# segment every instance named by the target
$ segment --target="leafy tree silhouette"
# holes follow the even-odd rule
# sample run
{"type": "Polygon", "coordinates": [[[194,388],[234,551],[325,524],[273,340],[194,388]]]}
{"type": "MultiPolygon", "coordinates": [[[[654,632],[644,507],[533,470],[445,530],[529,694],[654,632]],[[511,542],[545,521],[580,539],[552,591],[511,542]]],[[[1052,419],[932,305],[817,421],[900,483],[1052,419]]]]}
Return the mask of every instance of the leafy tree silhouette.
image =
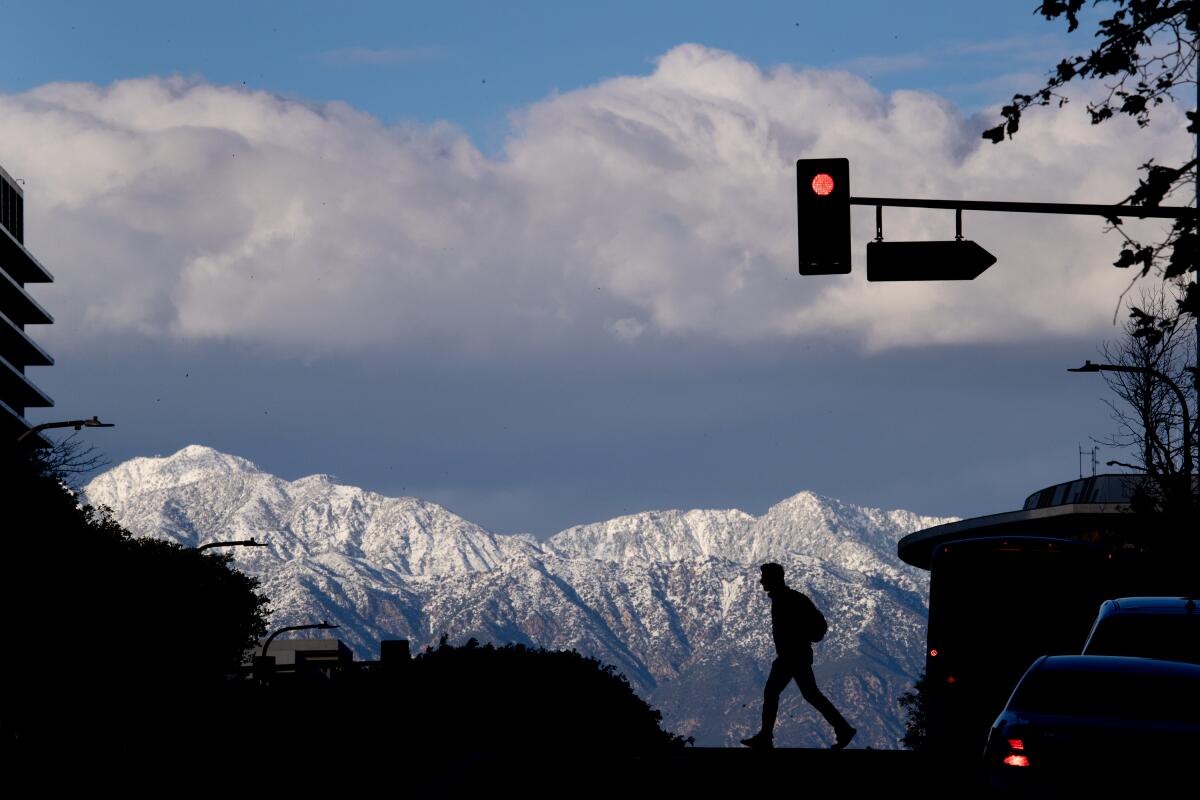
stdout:
{"type": "MultiPolygon", "coordinates": [[[[1200,7],[1192,0],[1097,0],[1089,5],[1083,0],[1044,0],[1035,10],[1048,20],[1065,19],[1070,32],[1079,26],[1078,14],[1085,5],[1105,6],[1110,15],[1097,20],[1096,45],[1088,54],[1062,58],[1043,86],[1027,94],[1017,94],[1000,112],[1004,122],[983,132],[983,137],[998,144],[1018,133],[1023,113],[1034,107],[1068,102],[1062,93],[1073,80],[1105,80],[1108,90],[1102,99],[1085,107],[1092,124],[1101,124],[1120,115],[1133,118],[1140,128],[1150,124],[1153,110],[1181,95],[1190,100],[1195,96],[1198,32],[1200,28],[1200,7]]],[[[1197,269],[1200,235],[1195,217],[1179,219],[1161,240],[1147,243],[1134,240],[1113,220],[1109,220],[1124,239],[1115,267],[1137,267],[1135,280],[1155,272],[1165,281],[1176,283],[1197,269]]],[[[1144,177],[1122,203],[1132,206],[1158,206],[1168,198],[1191,200],[1185,193],[1196,181],[1198,159],[1194,156],[1180,165],[1162,165],[1152,159],[1142,166],[1144,177]]],[[[1165,329],[1178,324],[1177,316],[1200,317],[1200,289],[1195,281],[1182,284],[1176,310],[1158,311],[1132,306],[1130,312],[1137,336],[1156,342],[1165,329]]],[[[1200,109],[1186,113],[1189,133],[1200,134],[1200,109]]]]}
{"type": "Polygon", "coordinates": [[[525,744],[557,749],[567,747],[593,750],[652,751],[681,747],[687,740],[661,730],[661,714],[636,695],[626,678],[613,667],[573,651],[556,651],[529,648],[522,644],[481,645],[473,638],[460,647],[453,647],[444,636],[436,649],[429,649],[414,659],[411,680],[438,699],[438,705],[449,714],[433,715],[435,735],[480,742],[500,742],[514,735],[525,744]]]}
{"type": "Polygon", "coordinates": [[[160,735],[171,720],[184,717],[240,665],[242,654],[266,631],[267,599],[257,592],[258,581],[232,568],[230,556],[204,553],[160,540],[135,538],[104,511],[82,505],[57,468],[37,451],[9,449],[0,454],[0,513],[3,517],[5,575],[0,584],[0,598],[11,625],[0,660],[0,676],[10,691],[0,711],[0,746],[35,748],[68,741],[86,741],[97,754],[134,751],[160,735]]]}
{"type": "Polygon", "coordinates": [[[913,688],[900,696],[897,701],[906,715],[905,726],[906,730],[905,734],[901,739],[901,743],[907,748],[913,750],[924,750],[927,743],[927,703],[928,681],[923,670],[915,682],[913,688]]]}
{"type": "MultiPolygon", "coordinates": [[[[390,764],[404,774],[407,787],[485,789],[517,775],[541,782],[562,780],[574,792],[614,777],[592,774],[599,763],[621,770],[678,753],[688,740],[661,730],[661,714],[648,706],[614,668],[573,651],[553,651],[516,644],[482,644],[473,639],[455,647],[443,636],[439,644],[398,665],[376,664],[334,671],[329,675],[282,674],[269,684],[236,683],[225,699],[230,709],[253,708],[262,725],[222,730],[222,743],[231,751],[251,751],[267,763],[294,761],[296,740],[289,735],[263,736],[261,731],[286,732],[303,731],[320,738],[321,757],[329,761],[390,764]]],[[[211,711],[213,719],[234,717],[234,710],[211,711]]]]}

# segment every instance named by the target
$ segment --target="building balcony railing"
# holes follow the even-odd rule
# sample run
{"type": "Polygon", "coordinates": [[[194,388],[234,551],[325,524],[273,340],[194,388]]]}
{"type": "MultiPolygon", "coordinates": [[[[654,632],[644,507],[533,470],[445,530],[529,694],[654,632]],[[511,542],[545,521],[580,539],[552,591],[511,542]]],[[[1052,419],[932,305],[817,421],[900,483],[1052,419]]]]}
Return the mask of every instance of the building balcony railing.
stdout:
{"type": "Polygon", "coordinates": [[[48,283],[54,280],[52,274],[4,227],[0,225],[0,268],[20,284],[29,283],[48,283]]]}

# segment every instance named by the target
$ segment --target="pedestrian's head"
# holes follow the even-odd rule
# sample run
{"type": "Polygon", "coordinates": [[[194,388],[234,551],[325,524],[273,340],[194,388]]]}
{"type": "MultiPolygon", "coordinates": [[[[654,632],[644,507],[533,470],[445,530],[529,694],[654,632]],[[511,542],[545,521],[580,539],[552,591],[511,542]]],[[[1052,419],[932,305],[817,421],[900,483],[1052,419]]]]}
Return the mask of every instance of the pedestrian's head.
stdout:
{"type": "Polygon", "coordinates": [[[761,565],[761,572],[762,574],[760,582],[766,591],[771,591],[776,588],[784,586],[784,570],[783,566],[777,563],[772,562],[761,565]]]}

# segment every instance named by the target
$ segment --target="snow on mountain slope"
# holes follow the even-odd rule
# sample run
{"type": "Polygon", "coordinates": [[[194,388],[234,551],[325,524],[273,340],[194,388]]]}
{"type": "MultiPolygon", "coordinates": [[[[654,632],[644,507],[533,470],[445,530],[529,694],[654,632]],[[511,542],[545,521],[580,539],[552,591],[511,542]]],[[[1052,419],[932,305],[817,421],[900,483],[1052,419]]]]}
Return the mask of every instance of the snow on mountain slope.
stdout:
{"type": "Polygon", "coordinates": [[[622,563],[642,563],[667,562],[688,558],[711,555],[728,558],[745,550],[754,517],[738,510],[718,511],[695,510],[684,512],[674,510],[627,515],[603,522],[576,526],[559,533],[549,539],[546,550],[562,558],[584,558],[622,563]]]}
{"type": "MultiPolygon", "coordinates": [[[[708,744],[730,744],[756,729],[763,682],[772,657],[768,600],[758,584],[757,564],[774,559],[787,566],[789,583],[809,594],[824,609],[832,630],[817,647],[816,671],[827,694],[859,728],[862,745],[894,748],[904,728],[896,701],[921,667],[927,602],[927,575],[898,561],[895,542],[910,531],[949,521],[905,512],[862,508],[802,491],[757,517],[735,510],[648,511],[570,528],[541,543],[528,535],[498,536],[436,504],[413,498],[388,498],[317,475],[290,482],[263,472],[246,460],[194,444],[168,457],[132,459],[96,477],[84,490],[89,503],[111,507],[115,517],[137,535],[156,536],[192,546],[215,540],[256,537],[270,546],[235,550],[236,565],[261,579],[273,606],[273,627],[327,619],[342,626],[336,633],[362,657],[373,657],[382,638],[409,638],[417,648],[448,634],[453,640],[514,641],[551,648],[573,648],[617,667],[643,696],[663,711],[666,727],[708,744]]],[[[829,733],[795,692],[785,694],[776,737],[780,744],[826,744],[829,733]]]]}
{"type": "Polygon", "coordinates": [[[217,539],[260,538],[271,545],[264,551],[247,551],[246,566],[265,570],[274,563],[330,552],[363,559],[409,576],[428,575],[441,577],[461,572],[493,569],[509,550],[520,550],[521,541],[507,542],[438,505],[413,498],[389,498],[354,487],[336,484],[328,476],[316,475],[289,482],[260,471],[252,463],[194,444],[167,458],[136,458],[95,477],[84,490],[90,503],[111,507],[116,518],[137,520],[136,531],[193,546],[217,539]]]}

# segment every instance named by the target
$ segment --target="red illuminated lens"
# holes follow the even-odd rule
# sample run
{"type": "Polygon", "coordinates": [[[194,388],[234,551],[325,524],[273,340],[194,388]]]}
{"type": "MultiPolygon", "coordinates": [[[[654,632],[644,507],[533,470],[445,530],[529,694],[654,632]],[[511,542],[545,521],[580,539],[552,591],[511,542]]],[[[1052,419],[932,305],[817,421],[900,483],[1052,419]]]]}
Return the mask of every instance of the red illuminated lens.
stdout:
{"type": "Polygon", "coordinates": [[[1026,767],[1030,766],[1028,757],[1024,755],[1012,754],[1004,759],[1003,763],[1010,766],[1019,767],[1026,767]]]}
{"type": "Polygon", "coordinates": [[[824,173],[820,173],[813,178],[811,185],[814,192],[820,196],[826,196],[832,193],[834,189],[834,179],[828,174],[824,173]]]}
{"type": "Polygon", "coordinates": [[[928,654],[932,657],[934,657],[938,656],[939,652],[937,649],[931,649],[928,654]]]}
{"type": "Polygon", "coordinates": [[[1025,749],[1023,744],[1023,740],[1019,739],[1009,739],[1007,741],[1010,748],[1015,751],[1022,751],[1025,749]]]}

